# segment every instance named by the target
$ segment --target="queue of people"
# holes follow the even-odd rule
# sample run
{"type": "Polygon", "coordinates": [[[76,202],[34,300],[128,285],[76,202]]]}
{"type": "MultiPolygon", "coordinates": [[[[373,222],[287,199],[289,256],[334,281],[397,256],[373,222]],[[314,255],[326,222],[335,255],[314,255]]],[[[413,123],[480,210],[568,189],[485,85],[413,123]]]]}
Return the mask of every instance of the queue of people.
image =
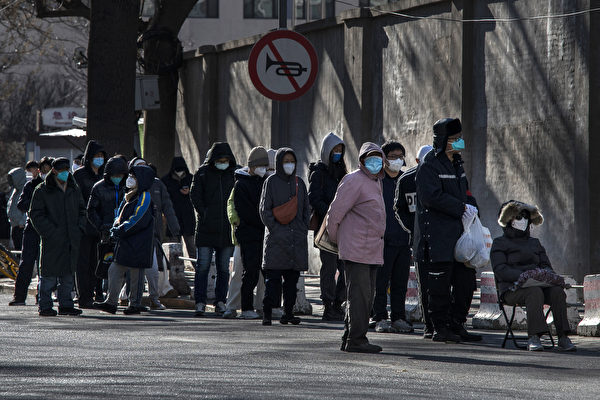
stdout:
{"type": "MultiPolygon", "coordinates": [[[[479,341],[483,338],[464,329],[476,285],[476,270],[454,259],[454,248],[463,231],[463,221],[479,214],[478,205],[468,186],[461,153],[465,148],[460,120],[446,117],[433,124],[433,142],[418,149],[415,166],[405,171],[406,148],[393,139],[380,146],[369,141],[361,145],[355,170],[348,169],[346,143],[332,132],[322,139],[319,159],[308,166],[308,186],[298,174],[299,159],[292,148],[268,149],[258,145],[247,154],[245,166],[241,167],[227,142],[213,143],[202,165],[192,176],[183,157],[174,157],[169,174],[158,180],[154,167],[139,157],[129,161],[121,154],[110,158],[99,144],[90,140],[80,162],[43,158],[38,164],[28,163],[26,169],[40,170],[29,183],[25,183],[25,170],[16,168],[9,172],[12,191],[8,209],[14,210],[13,234],[21,235],[23,252],[12,305],[24,305],[35,262],[39,265],[39,315],[53,317],[51,290],[58,290],[59,314],[79,315],[82,308],[95,308],[115,314],[124,283],[130,300],[124,314],[137,314],[148,309],[140,304],[146,280],[153,310],[165,309],[159,300],[170,287],[158,271],[163,215],[167,222],[167,236],[181,239],[187,248],[196,248],[194,289],[195,317],[206,315],[208,273],[213,259],[217,270],[213,310],[225,318],[235,318],[240,308],[242,319],[260,319],[268,327],[276,317],[281,324],[301,324],[301,319],[293,314],[300,272],[308,270],[308,230],[326,229],[329,240],[337,246],[337,253],[320,249],[320,286],[324,321],[345,321],[341,349],[348,352],[376,353],[383,350],[366,338],[370,326],[377,332],[411,333],[415,330],[405,315],[405,301],[411,259],[416,266],[424,320],[424,338],[447,343],[479,341]],[[71,292],[76,281],[79,308],[75,308],[71,292]],[[108,266],[104,274],[97,275],[101,265],[108,266]],[[231,257],[234,261],[232,277],[229,270],[231,257]]],[[[552,269],[539,241],[529,237],[529,223],[541,223],[539,209],[516,202],[504,204],[499,221],[505,234],[493,242],[492,261],[506,304],[525,302],[536,310],[548,301],[558,313],[554,318],[559,334],[559,348],[572,351],[562,289],[526,289],[509,285],[531,266],[552,269]]],[[[530,349],[539,350],[539,336],[548,329],[537,311],[531,315],[530,349]]]]}

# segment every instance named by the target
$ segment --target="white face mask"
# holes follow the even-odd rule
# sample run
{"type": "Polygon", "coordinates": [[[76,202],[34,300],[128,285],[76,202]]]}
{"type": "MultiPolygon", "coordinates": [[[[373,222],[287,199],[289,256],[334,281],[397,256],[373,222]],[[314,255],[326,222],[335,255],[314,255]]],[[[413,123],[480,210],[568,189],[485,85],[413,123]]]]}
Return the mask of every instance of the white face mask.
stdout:
{"type": "Polygon", "coordinates": [[[49,173],[40,173],[39,177],[40,176],[42,180],[46,180],[45,179],[48,174],[49,173]]]}
{"type": "Polygon", "coordinates": [[[284,172],[288,175],[292,175],[292,174],[294,171],[295,167],[295,163],[284,163],[283,166],[284,172]]]}
{"type": "Polygon", "coordinates": [[[520,219],[522,220],[513,220],[512,225],[513,228],[521,231],[525,231],[527,228],[529,220],[525,218],[520,219]]]}
{"type": "Polygon", "coordinates": [[[229,166],[230,165],[229,162],[219,163],[220,162],[215,162],[215,167],[220,170],[226,170],[229,166]]]}
{"type": "Polygon", "coordinates": [[[180,178],[181,178],[185,175],[185,171],[176,171],[175,174],[180,178]]]}
{"type": "Polygon", "coordinates": [[[402,166],[404,166],[404,160],[400,159],[395,159],[397,160],[387,160],[389,161],[389,165],[388,167],[391,171],[395,172],[399,172],[402,166]]]}
{"type": "Polygon", "coordinates": [[[74,172],[79,169],[82,168],[82,165],[74,164],[72,166],[72,172],[74,172]]]}
{"type": "Polygon", "coordinates": [[[129,176],[126,181],[126,187],[130,189],[133,188],[135,188],[137,186],[137,182],[135,178],[133,176],[129,176]]]}
{"type": "Polygon", "coordinates": [[[267,167],[261,166],[254,168],[254,173],[259,176],[262,177],[264,177],[267,171],[266,168],[267,167]]]}

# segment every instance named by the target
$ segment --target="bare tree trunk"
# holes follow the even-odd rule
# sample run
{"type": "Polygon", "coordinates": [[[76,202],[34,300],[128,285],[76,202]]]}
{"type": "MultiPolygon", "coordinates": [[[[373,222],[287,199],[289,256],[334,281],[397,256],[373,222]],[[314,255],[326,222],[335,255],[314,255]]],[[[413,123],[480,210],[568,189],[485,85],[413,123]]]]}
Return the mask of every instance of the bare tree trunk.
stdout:
{"type": "Polygon", "coordinates": [[[180,44],[176,39],[179,31],[189,13],[195,4],[197,0],[162,0],[160,9],[150,22],[150,26],[144,35],[148,38],[143,44],[146,74],[159,74],[160,109],[145,111],[144,142],[143,154],[145,158],[157,166],[160,175],[166,174],[170,167],[171,160],[174,154],[176,133],[176,112],[178,81],[178,67],[176,59],[181,56],[180,44]]]}
{"type": "Polygon", "coordinates": [[[105,148],[109,155],[120,153],[131,156],[133,152],[134,135],[138,134],[137,121],[135,110],[135,84],[137,49],[137,35],[140,0],[91,0],[91,19],[88,52],[88,115],[87,122],[89,138],[98,140],[105,148]]]}

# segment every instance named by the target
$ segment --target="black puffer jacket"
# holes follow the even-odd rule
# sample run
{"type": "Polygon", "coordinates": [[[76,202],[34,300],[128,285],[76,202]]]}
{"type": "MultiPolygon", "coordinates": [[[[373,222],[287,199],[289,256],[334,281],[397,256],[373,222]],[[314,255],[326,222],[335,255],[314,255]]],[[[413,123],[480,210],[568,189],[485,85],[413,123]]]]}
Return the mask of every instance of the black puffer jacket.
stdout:
{"type": "Polygon", "coordinates": [[[93,186],[87,206],[88,219],[97,230],[101,232],[108,232],[112,226],[116,217],[118,216],[118,210],[124,195],[124,190],[128,172],[126,163],[123,159],[113,157],[106,162],[106,167],[104,171],[104,177],[102,181],[98,182],[93,186]],[[117,174],[124,174],[119,185],[115,185],[111,180],[111,176],[117,174]]]}
{"type": "Polygon", "coordinates": [[[529,226],[525,232],[516,230],[510,226],[505,227],[503,236],[494,239],[492,246],[490,255],[492,267],[495,275],[500,293],[503,294],[518,280],[521,273],[536,268],[548,269],[552,270],[551,264],[545,249],[537,238],[530,237],[529,230],[529,226]]]}
{"type": "Polygon", "coordinates": [[[196,225],[196,247],[228,247],[233,246],[231,234],[231,227],[227,217],[227,202],[234,185],[234,173],[237,168],[235,158],[228,143],[216,142],[210,149],[203,164],[194,175],[190,192],[192,203],[197,214],[196,225]],[[225,170],[216,169],[215,161],[223,157],[229,157],[229,167],[225,170]]]}
{"type": "Polygon", "coordinates": [[[444,151],[445,144],[439,145],[435,149],[443,149],[438,152],[429,152],[419,165],[416,175],[417,199],[417,208],[420,237],[416,238],[417,258],[420,262],[429,262],[433,263],[454,261],[454,250],[456,243],[463,231],[462,218],[467,203],[476,206],[475,200],[468,191],[468,183],[460,158],[451,163],[444,151]],[[425,246],[428,246],[429,260],[424,260],[425,246]]]}
{"type": "Polygon", "coordinates": [[[189,192],[186,196],[180,192],[183,187],[191,188],[192,176],[189,171],[188,167],[183,157],[173,157],[170,173],[163,177],[162,180],[166,187],[170,196],[180,227],[180,234],[187,236],[194,234],[195,226],[195,221],[194,208],[191,201],[189,192]],[[185,175],[181,178],[178,178],[174,171],[184,171],[185,175]]]}
{"type": "Polygon", "coordinates": [[[242,243],[249,242],[262,242],[264,234],[265,227],[260,217],[259,210],[259,206],[262,189],[265,178],[256,175],[252,176],[243,169],[238,169],[235,174],[236,182],[234,188],[234,199],[235,209],[240,220],[239,226],[236,229],[235,234],[238,241],[242,243]]]}
{"type": "Polygon", "coordinates": [[[410,233],[410,245],[413,242],[415,234],[415,215],[417,206],[416,203],[416,185],[415,181],[417,166],[414,166],[403,173],[400,177],[397,182],[394,199],[394,210],[395,218],[398,220],[402,227],[410,233]]]}
{"type": "Polygon", "coordinates": [[[133,268],[151,268],[153,263],[154,235],[154,208],[149,190],[153,184],[155,176],[154,172],[149,166],[135,166],[130,169],[130,173],[136,177],[138,184],[136,196],[130,201],[123,200],[119,209],[119,215],[111,231],[116,241],[114,257],[115,262],[120,265],[133,268]]]}

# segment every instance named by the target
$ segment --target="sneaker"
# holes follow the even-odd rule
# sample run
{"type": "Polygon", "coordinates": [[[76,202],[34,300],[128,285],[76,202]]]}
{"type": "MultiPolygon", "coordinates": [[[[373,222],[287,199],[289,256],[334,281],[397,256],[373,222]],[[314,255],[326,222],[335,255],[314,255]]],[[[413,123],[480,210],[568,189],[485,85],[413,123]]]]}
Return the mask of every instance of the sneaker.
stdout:
{"type": "Polygon", "coordinates": [[[538,335],[532,335],[528,340],[528,346],[527,344],[528,351],[543,351],[543,347],[541,343],[540,338],[538,335]]]}
{"type": "Polygon", "coordinates": [[[345,352],[369,353],[374,354],[382,351],[382,347],[373,344],[367,343],[366,343],[359,346],[346,346],[345,352]]]}
{"type": "Polygon", "coordinates": [[[375,327],[375,331],[379,333],[388,333],[392,332],[392,328],[391,323],[387,320],[381,320],[377,322],[375,327]]]}
{"type": "Polygon", "coordinates": [[[424,340],[425,339],[432,339],[434,333],[434,329],[431,327],[425,327],[423,335],[424,340]]]}
{"type": "Polygon", "coordinates": [[[260,315],[253,310],[244,310],[246,311],[242,311],[241,316],[242,319],[259,319],[261,318],[260,315]]]}
{"type": "Polygon", "coordinates": [[[197,317],[204,316],[205,312],[206,305],[203,303],[196,303],[195,308],[195,316],[197,317]]]}
{"type": "Polygon", "coordinates": [[[151,304],[150,309],[155,310],[164,310],[167,308],[158,300],[154,300],[156,301],[152,301],[151,304]]]}
{"type": "Polygon", "coordinates": [[[433,335],[432,340],[436,342],[454,343],[458,343],[462,340],[460,336],[453,333],[450,329],[446,328],[441,328],[443,329],[435,330],[433,335]]]}
{"type": "Polygon", "coordinates": [[[116,305],[112,305],[105,302],[97,302],[93,303],[94,308],[111,314],[115,314],[117,310],[117,306],[116,305]]]}
{"type": "Polygon", "coordinates": [[[292,316],[294,315],[290,316],[283,315],[280,320],[280,323],[285,325],[289,323],[293,325],[297,325],[301,323],[301,319],[298,317],[292,316]]]}
{"type": "Polygon", "coordinates": [[[220,301],[215,306],[215,313],[220,314],[222,315],[227,309],[224,303],[220,301]]]}
{"type": "Polygon", "coordinates": [[[576,347],[571,341],[568,336],[562,336],[564,337],[559,337],[558,340],[557,349],[560,351],[576,351],[576,347]]]}
{"type": "Polygon", "coordinates": [[[235,319],[237,316],[237,311],[233,309],[227,309],[223,314],[223,318],[226,319],[235,319]]]}
{"type": "Polygon", "coordinates": [[[395,330],[398,333],[412,333],[414,330],[412,324],[403,319],[399,319],[394,321],[393,321],[391,325],[395,330]]]}
{"type": "Polygon", "coordinates": [[[129,315],[140,314],[140,308],[135,306],[130,306],[123,310],[123,312],[125,315],[129,315]]]}
{"type": "Polygon", "coordinates": [[[44,309],[39,311],[39,316],[55,316],[57,315],[57,311],[52,308],[47,308],[49,309],[44,309]]]}
{"type": "Polygon", "coordinates": [[[465,329],[463,325],[462,325],[457,326],[452,328],[452,332],[457,335],[460,336],[461,340],[467,342],[473,342],[480,341],[482,340],[482,336],[477,334],[470,333],[465,329]]]}
{"type": "Polygon", "coordinates": [[[103,302],[105,301],[105,297],[103,293],[96,293],[95,298],[94,297],[95,302],[103,302]]]}
{"type": "Polygon", "coordinates": [[[58,311],[58,315],[77,316],[81,315],[83,310],[72,307],[59,307],[58,311]]]}
{"type": "Polygon", "coordinates": [[[374,320],[376,319],[371,318],[369,321],[368,329],[369,327],[369,329],[373,329],[375,328],[378,321],[374,320]]]}
{"type": "Polygon", "coordinates": [[[282,308],[275,308],[273,309],[272,310],[272,318],[279,319],[283,316],[283,312],[282,308]]]}
{"type": "Polygon", "coordinates": [[[26,304],[24,300],[22,301],[14,299],[7,304],[10,306],[25,306],[26,304]]]}

